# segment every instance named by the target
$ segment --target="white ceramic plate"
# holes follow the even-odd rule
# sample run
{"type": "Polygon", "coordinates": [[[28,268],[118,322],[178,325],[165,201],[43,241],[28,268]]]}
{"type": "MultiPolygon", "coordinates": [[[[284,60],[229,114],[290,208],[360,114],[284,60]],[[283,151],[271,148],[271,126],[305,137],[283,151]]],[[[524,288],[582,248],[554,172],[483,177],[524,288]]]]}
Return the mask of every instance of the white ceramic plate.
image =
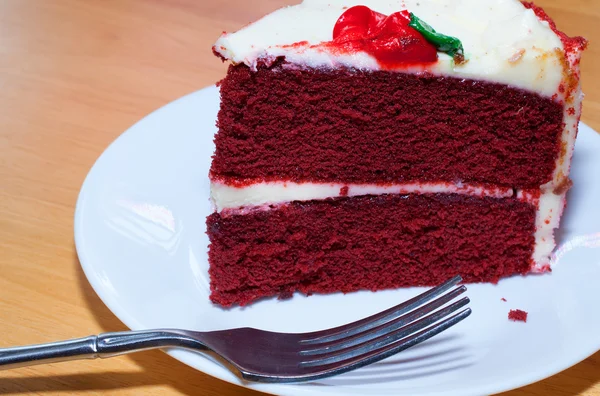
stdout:
{"type": "MultiPolygon", "coordinates": [[[[244,308],[223,309],[210,303],[205,218],[210,213],[208,173],[213,146],[212,142],[218,105],[218,90],[212,87],[181,98],[146,117],[117,139],[100,157],[88,175],[80,193],[75,216],[75,241],[82,266],[93,288],[116,316],[132,329],[164,327],[209,330],[247,326],[282,332],[302,332],[337,326],[381,310],[422,292],[421,288],[376,292],[305,296],[298,295],[287,301],[265,300],[244,308]]],[[[467,286],[473,314],[465,321],[434,339],[382,362],[338,377],[302,385],[245,384],[220,364],[203,355],[185,351],[168,351],[170,355],[197,369],[223,380],[271,393],[286,395],[399,395],[476,395],[500,392],[541,380],[579,362],[600,349],[600,207],[600,136],[582,123],[572,167],[573,187],[568,196],[568,205],[558,237],[560,244],[551,274],[504,279],[498,285],[480,284],[467,286]],[[528,323],[512,322],[507,319],[508,310],[517,308],[528,311],[528,323]]]]}

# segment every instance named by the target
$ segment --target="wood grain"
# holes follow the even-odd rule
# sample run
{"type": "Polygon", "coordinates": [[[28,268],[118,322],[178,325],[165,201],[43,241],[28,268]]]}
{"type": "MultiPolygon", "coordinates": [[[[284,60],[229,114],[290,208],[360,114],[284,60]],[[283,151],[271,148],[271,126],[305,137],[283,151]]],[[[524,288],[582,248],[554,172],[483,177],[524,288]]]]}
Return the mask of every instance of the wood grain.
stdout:
{"type": "MultiPolygon", "coordinates": [[[[73,243],[73,212],[79,189],[89,168],[111,141],[143,116],[178,97],[214,83],[223,76],[226,67],[211,54],[210,46],[223,29],[231,31],[293,0],[225,1],[186,0],[55,0],[1,0],[0,8],[0,346],[27,344],[68,338],[125,328],[95,295],[80,270],[73,243]]],[[[87,361],[50,365],[0,372],[0,394],[78,395],[82,393],[120,395],[259,395],[255,392],[219,381],[179,363],[159,351],[102,361],[87,361]]],[[[583,60],[583,81],[586,97],[583,120],[600,131],[600,9],[596,0],[538,0],[568,34],[585,35],[592,43],[583,60]]],[[[600,395],[600,352],[583,362],[549,379],[506,394],[510,396],[539,395],[600,395]]]]}

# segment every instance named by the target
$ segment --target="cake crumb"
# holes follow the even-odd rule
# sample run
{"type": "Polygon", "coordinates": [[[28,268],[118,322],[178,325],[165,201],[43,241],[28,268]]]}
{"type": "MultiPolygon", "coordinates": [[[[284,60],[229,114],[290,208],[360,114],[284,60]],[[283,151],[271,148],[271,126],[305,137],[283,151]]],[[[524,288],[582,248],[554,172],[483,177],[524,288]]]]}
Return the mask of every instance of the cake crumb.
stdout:
{"type": "Polygon", "coordinates": [[[348,196],[349,188],[348,186],[344,186],[340,188],[340,190],[339,195],[343,197],[348,196]]]}
{"type": "Polygon", "coordinates": [[[507,302],[507,300],[503,297],[500,299],[504,302],[507,302]]]}
{"type": "Polygon", "coordinates": [[[525,53],[525,49],[521,48],[511,56],[508,60],[508,62],[512,63],[516,63],[517,62],[522,58],[525,53]]]}
{"type": "Polygon", "coordinates": [[[524,311],[517,309],[515,310],[510,310],[509,314],[508,315],[509,320],[514,321],[519,321],[526,322],[527,320],[528,313],[524,311]]]}
{"type": "Polygon", "coordinates": [[[555,188],[553,191],[554,194],[559,195],[566,193],[572,186],[573,184],[572,180],[570,178],[566,177],[567,178],[562,178],[559,183],[555,188]]]}
{"type": "Polygon", "coordinates": [[[287,300],[292,298],[294,293],[290,291],[281,291],[278,296],[278,300],[287,300]]]}
{"type": "Polygon", "coordinates": [[[467,61],[464,56],[464,54],[456,52],[453,56],[454,63],[457,65],[462,65],[466,63],[467,63],[467,61]]]}

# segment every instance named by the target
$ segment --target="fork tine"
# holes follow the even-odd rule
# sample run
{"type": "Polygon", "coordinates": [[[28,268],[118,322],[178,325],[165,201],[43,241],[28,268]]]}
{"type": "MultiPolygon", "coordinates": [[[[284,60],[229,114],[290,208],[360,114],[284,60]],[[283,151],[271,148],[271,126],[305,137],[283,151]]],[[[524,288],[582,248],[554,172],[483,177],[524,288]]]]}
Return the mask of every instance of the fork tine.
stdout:
{"type": "Polygon", "coordinates": [[[363,332],[356,335],[325,343],[313,344],[306,345],[313,348],[300,351],[300,355],[316,355],[326,353],[330,353],[354,346],[390,333],[401,328],[410,323],[413,322],[443,306],[454,299],[458,296],[466,291],[466,287],[463,285],[436,299],[410,312],[372,329],[363,332]]]}
{"type": "Polygon", "coordinates": [[[310,367],[326,365],[340,362],[357,357],[393,344],[412,334],[422,330],[428,327],[451,314],[469,303],[468,296],[452,304],[426,316],[401,328],[382,335],[374,339],[362,343],[358,345],[342,349],[333,353],[328,353],[324,355],[314,356],[313,360],[304,361],[299,364],[303,367],[310,367]]]}
{"type": "Polygon", "coordinates": [[[467,308],[462,311],[440,322],[435,325],[422,330],[403,339],[375,350],[370,351],[345,361],[337,363],[333,363],[327,366],[319,366],[320,370],[307,375],[303,376],[302,380],[314,380],[344,373],[382,360],[420,343],[448,329],[463,320],[471,314],[471,309],[467,308]]]}
{"type": "Polygon", "coordinates": [[[300,343],[305,344],[311,344],[334,341],[343,338],[349,337],[377,327],[394,319],[422,305],[444,293],[462,281],[461,276],[457,276],[442,284],[423,293],[413,298],[386,310],[360,320],[341,326],[317,332],[307,333],[308,338],[301,340],[300,343]]]}

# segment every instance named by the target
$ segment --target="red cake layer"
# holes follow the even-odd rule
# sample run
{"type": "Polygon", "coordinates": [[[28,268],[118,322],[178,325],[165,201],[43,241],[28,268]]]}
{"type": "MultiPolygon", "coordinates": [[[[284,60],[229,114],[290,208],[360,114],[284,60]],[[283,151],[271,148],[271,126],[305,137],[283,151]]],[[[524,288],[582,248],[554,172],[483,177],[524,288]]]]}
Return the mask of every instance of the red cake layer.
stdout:
{"type": "Polygon", "coordinates": [[[256,210],[243,215],[222,215],[216,212],[207,218],[207,231],[211,242],[209,253],[212,301],[224,306],[247,304],[259,298],[273,295],[287,296],[296,291],[307,293],[349,292],[364,289],[373,290],[420,285],[434,285],[458,274],[467,282],[496,282],[500,277],[528,272],[534,243],[535,206],[512,198],[475,197],[453,194],[408,194],[353,197],[291,203],[268,210],[256,210]]]}
{"type": "Polygon", "coordinates": [[[330,70],[299,70],[280,60],[270,67],[263,65],[253,72],[245,65],[231,66],[221,85],[221,109],[218,116],[219,132],[215,138],[216,148],[211,170],[212,177],[242,180],[246,179],[364,183],[460,181],[523,188],[537,188],[551,179],[559,149],[563,110],[560,104],[536,94],[498,84],[445,77],[422,76],[384,71],[330,70]]]}

